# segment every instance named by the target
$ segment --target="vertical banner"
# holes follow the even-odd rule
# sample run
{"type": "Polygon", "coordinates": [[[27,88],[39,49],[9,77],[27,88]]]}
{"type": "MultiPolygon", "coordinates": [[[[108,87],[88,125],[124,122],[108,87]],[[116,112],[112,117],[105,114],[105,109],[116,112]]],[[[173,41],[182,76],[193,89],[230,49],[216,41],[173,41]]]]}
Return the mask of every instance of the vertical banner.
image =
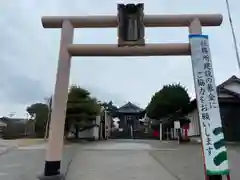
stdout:
{"type": "Polygon", "coordinates": [[[196,96],[200,124],[204,158],[206,169],[207,175],[224,175],[229,174],[229,171],[227,155],[227,150],[225,146],[219,107],[218,98],[214,77],[209,45],[208,36],[204,35],[189,35],[189,39],[191,48],[191,56],[196,96]]]}

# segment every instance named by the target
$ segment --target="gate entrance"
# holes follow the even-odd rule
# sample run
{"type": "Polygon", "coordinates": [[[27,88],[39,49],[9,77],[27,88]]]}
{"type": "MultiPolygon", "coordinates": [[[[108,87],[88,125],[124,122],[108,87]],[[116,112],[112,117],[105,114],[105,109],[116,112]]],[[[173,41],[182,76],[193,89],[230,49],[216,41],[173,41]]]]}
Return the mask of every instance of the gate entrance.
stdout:
{"type": "Polygon", "coordinates": [[[210,180],[222,178],[220,176],[229,174],[228,164],[226,156],[226,149],[223,143],[223,134],[221,128],[221,123],[215,84],[214,80],[208,40],[207,36],[202,35],[202,26],[219,26],[222,22],[222,16],[219,14],[212,14],[164,15],[143,15],[143,4],[129,4],[125,5],[121,4],[118,7],[118,16],[96,16],[74,17],[42,17],[42,23],[44,28],[61,28],[61,39],[59,57],[51,118],[47,152],[46,153],[46,158],[44,175],[39,179],[49,179],[49,177],[54,177],[54,179],[61,179],[60,166],[62,155],[65,115],[69,81],[71,61],[71,56],[182,56],[191,55],[192,61],[193,73],[201,127],[204,158],[205,162],[206,177],[210,180]],[[185,43],[147,44],[145,44],[144,37],[144,27],[188,27],[189,31],[189,42],[185,43]],[[73,38],[74,28],[109,28],[112,27],[118,27],[118,44],[73,44],[73,38]],[[214,146],[217,142],[218,146],[214,146]]]}

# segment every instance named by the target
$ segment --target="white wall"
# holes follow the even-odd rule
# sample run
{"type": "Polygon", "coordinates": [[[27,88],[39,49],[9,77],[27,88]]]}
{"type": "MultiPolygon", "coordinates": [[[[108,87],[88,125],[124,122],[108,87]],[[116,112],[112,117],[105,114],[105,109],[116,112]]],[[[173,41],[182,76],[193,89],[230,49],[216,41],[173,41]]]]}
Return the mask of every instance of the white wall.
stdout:
{"type": "Polygon", "coordinates": [[[199,136],[200,134],[200,128],[199,119],[198,110],[196,109],[194,110],[186,116],[191,121],[189,125],[189,130],[188,135],[191,136],[199,136]]]}
{"type": "MultiPolygon", "coordinates": [[[[99,131],[101,130],[100,125],[101,119],[101,115],[97,115],[99,116],[96,116],[96,119],[95,124],[99,126],[96,126],[90,129],[84,130],[86,131],[79,132],[79,138],[95,138],[93,139],[98,140],[102,137],[99,137],[99,131]]],[[[101,113],[106,113],[105,120],[105,125],[108,126],[108,131],[107,136],[110,136],[111,131],[110,133],[111,123],[112,117],[105,112],[103,108],[101,113]]],[[[69,132],[69,136],[74,136],[74,134],[70,133],[69,132]]]]}
{"type": "Polygon", "coordinates": [[[99,139],[100,124],[101,119],[100,115],[98,116],[96,116],[96,124],[99,126],[94,127],[93,130],[93,135],[96,141],[97,140],[99,139]]]}

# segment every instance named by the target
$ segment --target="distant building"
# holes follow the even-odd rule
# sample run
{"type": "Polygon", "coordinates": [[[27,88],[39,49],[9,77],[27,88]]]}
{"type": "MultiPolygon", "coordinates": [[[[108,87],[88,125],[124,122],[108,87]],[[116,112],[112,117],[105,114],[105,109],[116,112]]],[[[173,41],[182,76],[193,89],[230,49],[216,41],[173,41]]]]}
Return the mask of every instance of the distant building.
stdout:
{"type": "Polygon", "coordinates": [[[140,128],[140,123],[139,119],[143,118],[145,114],[145,110],[137,106],[130,102],[127,103],[119,108],[118,109],[118,116],[120,120],[119,124],[119,128],[122,129],[122,133],[127,137],[132,138],[133,136],[134,131],[135,131],[140,128]]]}
{"type": "Polygon", "coordinates": [[[7,125],[5,122],[0,119],[0,135],[1,137],[4,129],[7,125]]]}
{"type": "Polygon", "coordinates": [[[4,138],[20,138],[26,136],[33,136],[35,133],[34,128],[35,130],[35,124],[34,120],[30,120],[21,118],[11,118],[3,117],[1,118],[0,119],[1,137],[4,138]],[[1,125],[2,123],[2,127],[1,125]]]}
{"type": "MultiPolygon", "coordinates": [[[[235,76],[233,76],[218,86],[217,87],[218,98],[219,102],[220,112],[223,128],[223,130],[226,141],[240,141],[240,79],[235,76]]],[[[200,128],[198,112],[197,107],[196,99],[194,99],[191,103],[191,108],[188,114],[186,115],[190,120],[191,121],[189,129],[189,136],[196,137],[200,137],[200,128]]]]}

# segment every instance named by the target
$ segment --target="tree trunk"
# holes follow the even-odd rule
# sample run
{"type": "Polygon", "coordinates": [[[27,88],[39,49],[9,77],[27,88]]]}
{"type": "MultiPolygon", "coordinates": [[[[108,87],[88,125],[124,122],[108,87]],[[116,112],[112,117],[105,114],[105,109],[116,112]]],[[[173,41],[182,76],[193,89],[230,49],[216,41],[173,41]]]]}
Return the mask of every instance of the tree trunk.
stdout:
{"type": "Polygon", "coordinates": [[[69,119],[66,118],[65,122],[64,131],[64,137],[67,138],[70,131],[69,119]]]}

